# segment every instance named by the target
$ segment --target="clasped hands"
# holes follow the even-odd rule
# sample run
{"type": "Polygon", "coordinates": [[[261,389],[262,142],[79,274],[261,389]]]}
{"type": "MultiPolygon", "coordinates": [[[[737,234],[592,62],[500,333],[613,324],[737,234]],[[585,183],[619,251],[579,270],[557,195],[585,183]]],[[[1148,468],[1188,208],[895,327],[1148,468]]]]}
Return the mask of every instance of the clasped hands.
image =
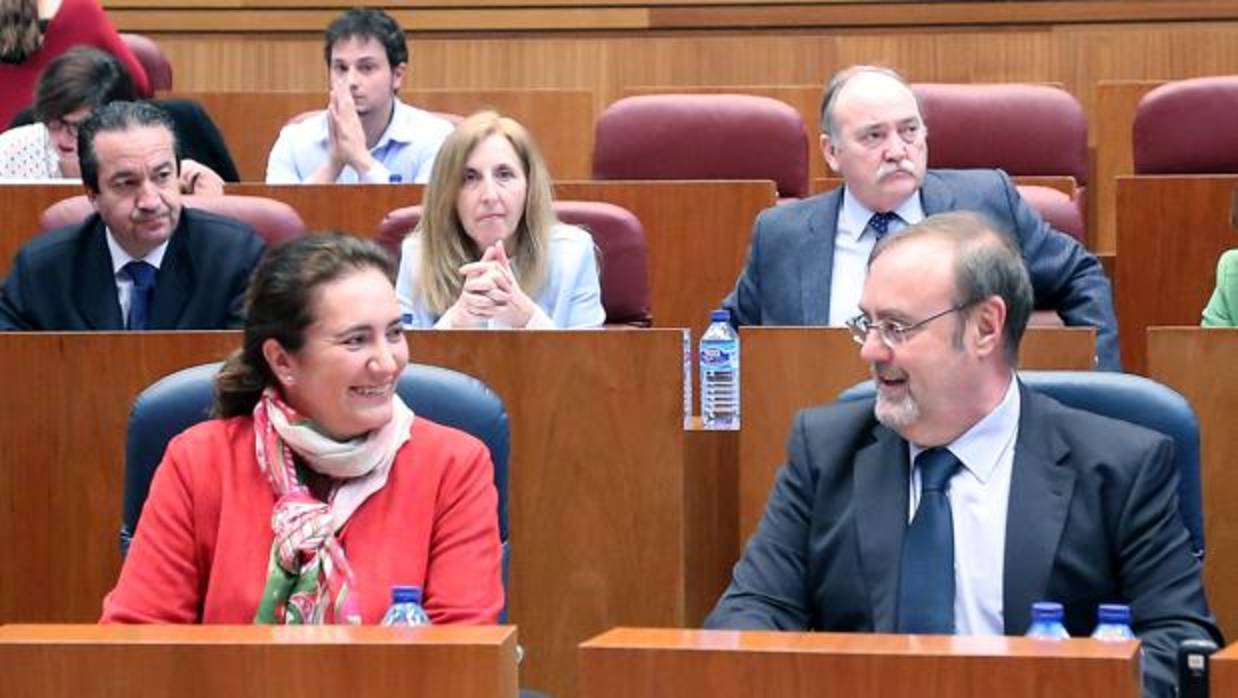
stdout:
{"type": "Polygon", "coordinates": [[[452,326],[456,328],[475,328],[483,326],[492,318],[514,329],[526,327],[536,312],[536,305],[522,290],[517,282],[502,241],[498,241],[487,248],[479,261],[469,263],[460,267],[459,271],[465,278],[461,295],[449,311],[452,326]]]}
{"type": "Polygon", "coordinates": [[[332,88],[327,113],[329,144],[328,166],[335,172],[329,181],[335,181],[344,166],[350,166],[360,175],[365,175],[377,162],[367,148],[365,131],[351,94],[346,84],[340,83],[332,88]]]}

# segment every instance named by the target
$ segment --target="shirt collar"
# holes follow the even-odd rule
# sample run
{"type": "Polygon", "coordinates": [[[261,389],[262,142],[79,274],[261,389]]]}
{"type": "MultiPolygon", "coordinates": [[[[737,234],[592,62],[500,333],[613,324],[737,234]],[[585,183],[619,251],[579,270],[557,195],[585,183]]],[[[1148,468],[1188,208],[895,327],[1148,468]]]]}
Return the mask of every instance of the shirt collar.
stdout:
{"type": "MultiPolygon", "coordinates": [[[[945,445],[981,483],[987,482],[996,468],[1005,450],[1013,444],[1017,431],[1021,407],[1018,383],[1012,372],[1004,398],[992,411],[951,443],[945,445]]],[[[911,463],[925,449],[909,442],[911,463]]]]}
{"type": "MultiPolygon", "coordinates": [[[[105,226],[106,240],[112,262],[114,275],[119,274],[126,264],[137,259],[124,250],[114,236],[110,229],[105,226]]],[[[168,246],[170,239],[160,244],[140,260],[146,262],[159,269],[168,246]]]]}
{"type": "MultiPolygon", "coordinates": [[[[858,240],[865,230],[869,221],[875,212],[867,207],[854,197],[850,189],[843,185],[843,200],[839,216],[838,234],[848,236],[854,240],[858,240]]],[[[909,197],[893,210],[908,226],[922,221],[925,217],[920,195],[918,191],[909,197]]]]}

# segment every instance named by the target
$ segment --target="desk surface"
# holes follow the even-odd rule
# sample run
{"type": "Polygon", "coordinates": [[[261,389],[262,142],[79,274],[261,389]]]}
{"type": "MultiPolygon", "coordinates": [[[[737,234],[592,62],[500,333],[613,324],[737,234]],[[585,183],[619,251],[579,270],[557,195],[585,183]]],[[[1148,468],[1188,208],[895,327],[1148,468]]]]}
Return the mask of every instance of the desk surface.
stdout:
{"type": "Polygon", "coordinates": [[[754,695],[908,698],[1056,695],[1060,698],[1140,695],[1138,642],[1104,643],[1086,639],[1046,642],[1017,637],[924,636],[864,634],[755,632],[617,628],[581,644],[579,655],[584,698],[634,697],[660,695],[707,695],[717,698],[754,695]]]}
{"type": "Polygon", "coordinates": [[[399,628],[355,627],[13,625],[0,627],[0,666],[22,668],[6,674],[5,695],[67,698],[88,695],[173,695],[183,698],[232,698],[236,696],[263,696],[274,698],[405,695],[448,695],[469,698],[513,698],[517,695],[516,629],[508,626],[399,628]]]}

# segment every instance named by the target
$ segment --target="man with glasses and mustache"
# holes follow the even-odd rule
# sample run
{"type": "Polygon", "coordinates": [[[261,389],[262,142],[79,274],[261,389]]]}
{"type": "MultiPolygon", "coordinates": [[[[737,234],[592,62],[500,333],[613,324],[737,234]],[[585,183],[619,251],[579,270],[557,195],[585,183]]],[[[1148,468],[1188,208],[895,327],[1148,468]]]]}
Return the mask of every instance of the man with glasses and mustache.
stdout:
{"type": "Polygon", "coordinates": [[[149,330],[220,329],[241,326],[241,305],[250,275],[265,247],[249,224],[182,206],[175,135],[169,115],[149,103],[117,101],[98,108],[80,125],[77,146],[82,181],[95,212],[84,221],[36,237],[21,247],[0,292],[0,330],[149,330]]]}
{"type": "Polygon", "coordinates": [[[1064,406],[1023,386],[1015,375],[1019,343],[1034,303],[1031,284],[1016,241],[976,214],[959,212],[935,215],[877,242],[869,262],[856,315],[846,323],[873,373],[876,397],[803,410],[795,417],[787,452],[760,524],[733,571],[732,582],[706,621],[709,628],[1020,636],[1029,628],[1031,603],[1045,599],[1064,603],[1066,628],[1075,636],[1089,635],[1100,603],[1126,603],[1132,608],[1133,628],[1145,645],[1145,694],[1172,696],[1177,644],[1187,637],[1222,641],[1205,599],[1200,570],[1176,505],[1176,475],[1170,438],[1139,427],[1064,406]]]}
{"type": "Polygon", "coordinates": [[[915,94],[898,72],[874,66],[853,66],[837,73],[827,85],[822,102],[820,147],[830,167],[843,178],[843,187],[818,196],[762,211],[754,225],[747,261],[733,291],[723,302],[735,325],[840,325],[855,314],[868,256],[878,238],[936,213],[960,210],[978,211],[1015,235],[1031,275],[1037,307],[1055,308],[1066,324],[1097,327],[1097,367],[1109,370],[1121,370],[1111,289],[1098,260],[1068,235],[1052,229],[1022,200],[1008,176],[997,170],[927,170],[927,132],[915,94]]]}

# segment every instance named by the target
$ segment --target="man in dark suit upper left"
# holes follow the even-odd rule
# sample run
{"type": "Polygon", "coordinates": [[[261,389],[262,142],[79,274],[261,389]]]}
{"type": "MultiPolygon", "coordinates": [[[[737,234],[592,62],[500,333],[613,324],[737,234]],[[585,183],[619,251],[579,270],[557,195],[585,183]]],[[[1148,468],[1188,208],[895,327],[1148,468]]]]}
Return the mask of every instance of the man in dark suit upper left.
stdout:
{"type": "Polygon", "coordinates": [[[175,136],[170,118],[159,108],[146,103],[114,102],[95,111],[80,127],[78,147],[83,185],[96,211],[82,223],[54,230],[35,238],[20,248],[0,294],[0,330],[27,330],[217,329],[240,326],[242,299],[252,271],[265,247],[249,224],[181,206],[175,136]]]}

